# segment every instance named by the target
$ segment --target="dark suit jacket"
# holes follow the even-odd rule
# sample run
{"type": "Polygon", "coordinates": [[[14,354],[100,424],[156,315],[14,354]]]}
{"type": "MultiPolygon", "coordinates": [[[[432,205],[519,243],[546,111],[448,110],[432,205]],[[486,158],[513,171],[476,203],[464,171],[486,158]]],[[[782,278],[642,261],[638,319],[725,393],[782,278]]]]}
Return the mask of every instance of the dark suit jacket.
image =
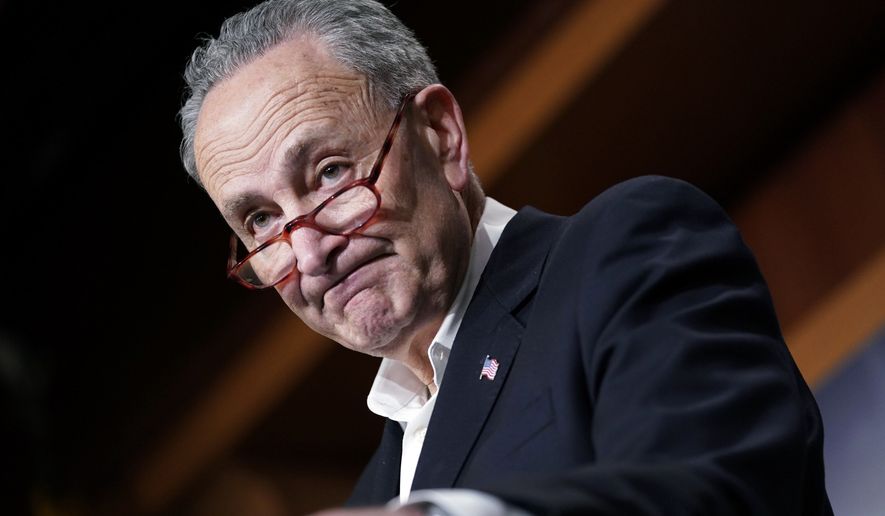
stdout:
{"type": "MultiPolygon", "coordinates": [[[[625,182],[599,195],[574,217],[560,218],[525,208],[508,224],[485,269],[455,341],[415,475],[413,489],[458,487],[482,490],[537,514],[696,515],[832,515],[824,486],[821,419],[814,400],[784,344],[767,288],[752,256],[729,219],[714,201],[684,182],[658,177],[645,177],[625,182]],[[479,379],[485,356],[495,357],[501,363],[495,380],[479,379]]],[[[384,503],[398,494],[402,431],[388,420],[380,446],[361,477],[349,503],[355,505],[384,503]]]]}

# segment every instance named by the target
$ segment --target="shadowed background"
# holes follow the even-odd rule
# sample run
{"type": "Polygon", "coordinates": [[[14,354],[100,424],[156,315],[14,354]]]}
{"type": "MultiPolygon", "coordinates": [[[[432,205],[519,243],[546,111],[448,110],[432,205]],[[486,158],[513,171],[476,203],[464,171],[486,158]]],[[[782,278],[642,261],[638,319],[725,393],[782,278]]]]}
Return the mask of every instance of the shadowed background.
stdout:
{"type": "MultiPolygon", "coordinates": [[[[205,6],[167,2],[112,6],[0,1],[0,35],[3,51],[3,235],[4,307],[0,315],[0,455],[3,514],[294,515],[342,502],[380,437],[381,421],[364,407],[378,359],[356,355],[312,334],[273,296],[249,292],[224,279],[228,232],[207,196],[186,175],[177,156],[183,67],[201,32],[216,34],[222,20],[252,3],[221,0],[205,6]]],[[[869,448],[838,448],[857,440],[858,418],[885,421],[885,391],[879,382],[851,383],[884,372],[881,331],[885,323],[885,8],[881,1],[710,2],[699,0],[523,0],[476,2],[387,2],[423,42],[464,109],[476,168],[489,194],[516,209],[526,204],[569,215],[608,186],[633,176],[654,173],[689,179],[723,204],[755,252],[772,290],[787,341],[806,378],[819,394],[832,448],[831,494],[837,514],[885,507],[871,480],[885,479],[869,448]],[[848,400],[865,400],[856,411],[845,408],[848,400]]]]}

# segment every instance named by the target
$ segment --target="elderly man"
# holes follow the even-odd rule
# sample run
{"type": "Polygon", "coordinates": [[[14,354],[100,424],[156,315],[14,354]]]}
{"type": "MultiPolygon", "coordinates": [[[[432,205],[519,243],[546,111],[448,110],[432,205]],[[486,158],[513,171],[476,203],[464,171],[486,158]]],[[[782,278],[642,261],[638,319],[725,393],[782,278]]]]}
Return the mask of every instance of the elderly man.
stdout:
{"type": "Polygon", "coordinates": [[[219,37],[196,51],[185,75],[192,93],[181,111],[186,170],[202,184],[233,230],[230,275],[249,288],[274,288],[293,312],[313,329],[358,352],[384,357],[367,402],[371,411],[388,418],[381,443],[355,489],[349,504],[379,507],[364,511],[441,512],[448,514],[832,514],[823,485],[821,422],[815,403],[784,346],[765,284],[735,228],[715,203],[689,185],[664,178],[638,178],[606,191],[572,218],[553,217],[528,208],[518,212],[484,196],[472,168],[462,113],[450,91],[440,84],[425,51],[404,26],[382,6],[372,1],[271,0],[225,22],[219,37]]]}

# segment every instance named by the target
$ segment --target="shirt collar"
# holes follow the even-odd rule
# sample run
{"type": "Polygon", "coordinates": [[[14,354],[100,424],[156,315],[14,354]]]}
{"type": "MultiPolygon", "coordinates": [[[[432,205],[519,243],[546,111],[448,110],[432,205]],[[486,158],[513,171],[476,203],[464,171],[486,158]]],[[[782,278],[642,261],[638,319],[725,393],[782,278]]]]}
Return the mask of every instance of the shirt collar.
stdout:
{"type": "MultiPolygon", "coordinates": [[[[517,212],[487,196],[483,212],[477,227],[471,247],[468,269],[453,303],[428,349],[428,357],[433,369],[433,379],[438,390],[441,385],[451,349],[463,318],[486,264],[506,225],[517,212]]],[[[367,399],[368,408],[378,415],[398,421],[406,421],[427,402],[430,396],[426,386],[408,367],[396,360],[385,358],[381,364],[367,399]]]]}

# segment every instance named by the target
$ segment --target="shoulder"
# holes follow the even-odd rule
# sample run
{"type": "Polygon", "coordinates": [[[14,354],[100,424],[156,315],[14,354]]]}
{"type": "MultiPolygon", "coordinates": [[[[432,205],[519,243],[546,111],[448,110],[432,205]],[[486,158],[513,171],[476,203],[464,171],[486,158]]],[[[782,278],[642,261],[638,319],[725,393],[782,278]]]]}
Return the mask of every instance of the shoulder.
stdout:
{"type": "Polygon", "coordinates": [[[737,229],[719,204],[704,192],[686,181],[660,176],[641,176],[618,184],[601,193],[570,218],[559,240],[561,245],[592,248],[596,254],[609,248],[628,248],[639,249],[645,239],[662,240],[668,242],[675,240],[702,241],[711,245],[744,246],[737,229]]]}
{"type": "Polygon", "coordinates": [[[720,205],[705,193],[693,185],[682,180],[661,176],[641,176],[620,183],[606,190],[597,196],[572,217],[572,223],[577,225],[592,224],[613,229],[625,226],[630,226],[639,222],[660,223],[676,219],[716,222],[731,222],[720,205]]]}
{"type": "Polygon", "coordinates": [[[682,285],[705,279],[718,282],[723,278],[742,278],[752,283],[762,282],[755,260],[736,227],[719,204],[698,188],[684,181],[658,176],[644,176],[623,182],[601,193],[576,214],[569,218],[551,253],[550,265],[557,269],[570,269],[573,275],[572,284],[585,291],[598,287],[610,292],[623,287],[625,295],[637,288],[639,283],[667,277],[682,285]]]}
{"type": "Polygon", "coordinates": [[[523,208],[506,229],[502,241],[509,245],[500,246],[521,254],[535,250],[544,255],[552,253],[551,258],[561,266],[577,263],[584,265],[625,264],[624,257],[639,259],[656,254],[715,249],[728,253],[749,253],[736,227],[719,204],[700,189],[685,181],[669,177],[649,175],[633,178],[613,186],[596,196],[577,213],[569,217],[560,217],[547,214],[529,207],[523,208]]]}

